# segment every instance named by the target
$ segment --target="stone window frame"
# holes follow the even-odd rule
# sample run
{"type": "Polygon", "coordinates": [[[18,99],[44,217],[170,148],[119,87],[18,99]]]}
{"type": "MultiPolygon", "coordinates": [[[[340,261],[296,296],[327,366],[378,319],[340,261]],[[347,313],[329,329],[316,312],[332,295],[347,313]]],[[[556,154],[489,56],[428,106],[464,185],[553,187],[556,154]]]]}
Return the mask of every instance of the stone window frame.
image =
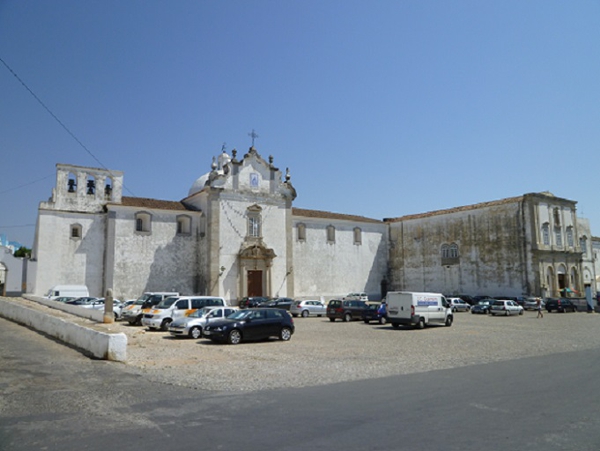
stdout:
{"type": "Polygon", "coordinates": [[[332,244],[334,244],[336,239],[335,233],[336,231],[334,226],[330,224],[330,225],[327,226],[326,231],[327,243],[332,244]]]}
{"type": "Polygon", "coordinates": [[[297,232],[297,240],[301,242],[305,242],[306,240],[306,224],[302,223],[298,223],[296,226],[297,232]]]}
{"type": "Polygon", "coordinates": [[[82,238],[82,233],[83,229],[81,224],[77,223],[73,224],[71,224],[70,229],[70,239],[73,240],[81,240],[82,238]]]}
{"type": "Polygon", "coordinates": [[[362,229],[359,227],[355,227],[353,230],[353,241],[355,245],[362,245],[362,229]]]}
{"type": "Polygon", "coordinates": [[[140,211],[135,213],[135,233],[139,235],[150,235],[152,231],[152,214],[146,211],[140,211]]]}
{"type": "Polygon", "coordinates": [[[186,236],[191,235],[191,230],[192,218],[187,215],[178,215],[176,219],[177,229],[177,235],[186,236]]]}

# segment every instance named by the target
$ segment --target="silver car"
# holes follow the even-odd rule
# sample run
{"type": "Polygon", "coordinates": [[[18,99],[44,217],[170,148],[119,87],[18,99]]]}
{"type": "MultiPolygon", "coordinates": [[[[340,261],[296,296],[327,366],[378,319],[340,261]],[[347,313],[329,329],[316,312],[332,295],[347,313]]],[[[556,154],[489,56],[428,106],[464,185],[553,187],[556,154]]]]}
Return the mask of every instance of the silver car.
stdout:
{"type": "Polygon", "coordinates": [[[292,303],[290,310],[290,314],[295,317],[299,315],[303,317],[314,316],[314,315],[319,316],[325,315],[327,311],[327,308],[324,302],[317,300],[297,300],[292,303]]]}
{"type": "Polygon", "coordinates": [[[235,307],[204,307],[193,312],[190,315],[173,320],[170,324],[169,329],[170,334],[175,337],[187,337],[197,339],[202,337],[204,327],[211,321],[215,319],[222,319],[235,312],[239,308],[235,307]]]}

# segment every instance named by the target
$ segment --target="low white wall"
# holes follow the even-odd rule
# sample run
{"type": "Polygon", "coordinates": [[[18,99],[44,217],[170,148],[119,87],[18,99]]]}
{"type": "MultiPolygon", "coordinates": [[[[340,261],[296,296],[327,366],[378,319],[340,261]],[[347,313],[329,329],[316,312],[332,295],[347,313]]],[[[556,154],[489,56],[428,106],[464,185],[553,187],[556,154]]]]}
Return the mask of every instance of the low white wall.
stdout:
{"type": "Polygon", "coordinates": [[[85,351],[97,358],[114,361],[126,361],[127,336],[123,333],[109,334],[86,328],[17,304],[17,303],[0,299],[0,316],[15,322],[25,325],[85,351]]]}

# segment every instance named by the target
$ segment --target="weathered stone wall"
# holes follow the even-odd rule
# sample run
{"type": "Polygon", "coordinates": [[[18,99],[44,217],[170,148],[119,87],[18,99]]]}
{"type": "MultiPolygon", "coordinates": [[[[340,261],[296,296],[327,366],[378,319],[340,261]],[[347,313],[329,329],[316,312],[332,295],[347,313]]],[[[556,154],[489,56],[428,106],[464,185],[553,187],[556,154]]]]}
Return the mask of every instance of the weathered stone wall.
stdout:
{"type": "Polygon", "coordinates": [[[525,291],[526,257],[523,252],[524,235],[520,202],[511,202],[465,211],[453,211],[390,223],[390,233],[393,244],[390,262],[393,288],[398,290],[442,292],[448,294],[469,294],[519,296],[525,291]],[[444,244],[458,246],[458,258],[442,260],[442,248],[444,244]]]}
{"type": "Polygon", "coordinates": [[[163,210],[151,210],[151,232],[136,232],[135,213],[144,210],[131,207],[111,206],[115,214],[114,239],[114,259],[113,292],[115,297],[123,299],[138,298],[144,291],[176,291],[186,295],[196,294],[199,268],[198,259],[198,230],[201,213],[163,210]],[[191,234],[177,234],[177,217],[183,214],[192,218],[191,234]]]}
{"type": "Polygon", "coordinates": [[[39,209],[36,239],[38,245],[34,248],[32,257],[37,260],[35,273],[31,276],[35,278],[33,283],[28,288],[33,294],[42,296],[52,287],[59,284],[80,285],[86,285],[91,296],[101,296],[103,291],[103,270],[105,226],[106,215],[102,213],[82,213],[58,211],[39,209]],[[75,224],[80,224],[82,233],[80,238],[71,236],[71,226],[75,224]]]}

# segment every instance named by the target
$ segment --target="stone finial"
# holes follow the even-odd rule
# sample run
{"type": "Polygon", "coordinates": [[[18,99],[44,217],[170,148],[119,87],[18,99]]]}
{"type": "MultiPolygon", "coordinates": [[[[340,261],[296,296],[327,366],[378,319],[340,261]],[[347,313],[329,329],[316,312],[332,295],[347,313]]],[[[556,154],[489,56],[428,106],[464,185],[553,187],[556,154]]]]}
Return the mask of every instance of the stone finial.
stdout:
{"type": "Polygon", "coordinates": [[[213,156],[211,167],[211,168],[213,171],[217,169],[217,166],[216,157],[213,156]]]}
{"type": "Polygon", "coordinates": [[[285,176],[286,182],[289,182],[291,178],[290,172],[289,168],[286,168],[286,174],[285,176]]]}
{"type": "Polygon", "coordinates": [[[271,165],[273,165],[274,157],[271,155],[269,155],[269,159],[268,157],[269,163],[271,165]]]}

